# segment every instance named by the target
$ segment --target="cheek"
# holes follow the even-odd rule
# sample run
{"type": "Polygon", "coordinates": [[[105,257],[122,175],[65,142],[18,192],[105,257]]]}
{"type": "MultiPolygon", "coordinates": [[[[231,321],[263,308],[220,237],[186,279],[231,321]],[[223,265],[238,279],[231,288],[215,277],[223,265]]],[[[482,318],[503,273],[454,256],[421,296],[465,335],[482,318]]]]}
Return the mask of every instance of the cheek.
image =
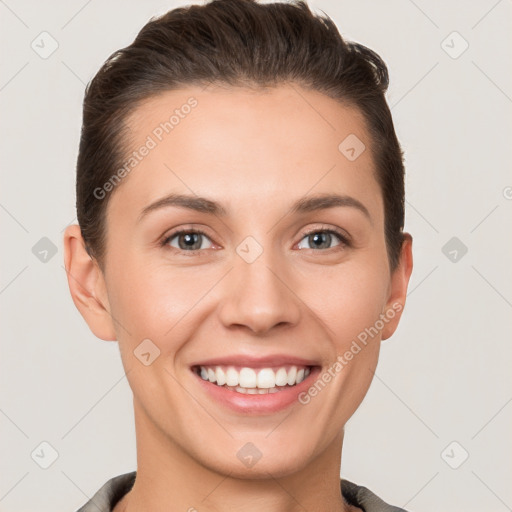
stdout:
{"type": "Polygon", "coordinates": [[[115,291],[110,298],[112,310],[112,314],[122,318],[130,327],[129,332],[147,330],[146,335],[160,335],[164,324],[168,322],[175,315],[171,312],[182,309],[187,302],[187,295],[194,294],[191,286],[186,287],[181,277],[175,271],[165,273],[160,269],[156,269],[147,264],[126,261],[111,272],[111,279],[110,288],[115,291]]]}
{"type": "MultiPolygon", "coordinates": [[[[175,267],[139,261],[133,263],[124,261],[125,265],[112,271],[110,287],[113,291],[110,300],[112,317],[116,319],[116,328],[121,351],[130,355],[144,339],[149,339],[155,343],[163,356],[173,356],[190,338],[191,334],[204,319],[208,312],[206,306],[208,300],[205,295],[219,280],[219,269],[212,268],[207,265],[199,267],[175,267]]],[[[127,357],[127,364],[131,360],[127,357]]]]}
{"type": "Polygon", "coordinates": [[[361,333],[375,325],[385,306],[389,281],[386,268],[376,261],[371,265],[364,262],[334,269],[320,277],[316,282],[323,283],[324,287],[318,287],[316,293],[311,294],[308,300],[309,304],[318,314],[329,329],[328,333],[335,338],[336,347],[338,352],[344,350],[347,345],[361,333]]]}
{"type": "Polygon", "coordinates": [[[322,280],[325,284],[324,293],[310,296],[310,304],[312,309],[317,312],[322,324],[328,327],[325,332],[330,339],[331,348],[330,365],[324,372],[325,379],[329,381],[327,387],[331,390],[325,394],[311,410],[318,415],[322,414],[321,409],[325,410],[333,420],[332,424],[325,420],[334,433],[339,426],[345,424],[359,406],[369,389],[379,357],[382,323],[381,318],[386,302],[388,282],[386,267],[375,261],[373,266],[365,263],[351,265],[342,270],[339,269],[322,280]]]}

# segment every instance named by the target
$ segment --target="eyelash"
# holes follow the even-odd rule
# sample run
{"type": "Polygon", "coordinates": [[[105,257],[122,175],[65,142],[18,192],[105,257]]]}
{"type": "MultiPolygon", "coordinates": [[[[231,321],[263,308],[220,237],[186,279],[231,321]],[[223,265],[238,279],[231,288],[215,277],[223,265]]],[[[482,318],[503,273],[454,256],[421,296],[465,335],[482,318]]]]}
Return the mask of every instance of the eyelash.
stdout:
{"type": "MultiPolygon", "coordinates": [[[[327,233],[336,235],[340,241],[340,245],[325,249],[318,249],[320,250],[311,249],[309,250],[324,252],[337,247],[341,250],[346,247],[351,247],[351,244],[347,236],[340,231],[332,228],[317,228],[301,233],[300,242],[307,236],[318,233],[327,233]]],[[[182,234],[196,234],[203,235],[208,238],[211,238],[204,231],[196,229],[188,229],[184,228],[176,231],[163,239],[161,243],[161,247],[166,247],[172,239],[182,234]]],[[[190,250],[184,251],[173,247],[171,248],[181,254],[194,256],[204,251],[202,249],[190,250]]]]}
{"type": "MultiPolygon", "coordinates": [[[[326,249],[319,249],[320,252],[325,251],[329,251],[330,249],[341,250],[344,248],[351,246],[349,239],[346,234],[345,234],[340,230],[324,227],[326,228],[318,228],[314,229],[301,233],[300,241],[306,237],[313,234],[320,233],[327,233],[336,235],[340,241],[340,245],[336,246],[326,249]]],[[[314,251],[316,249],[310,249],[314,251]]]]}

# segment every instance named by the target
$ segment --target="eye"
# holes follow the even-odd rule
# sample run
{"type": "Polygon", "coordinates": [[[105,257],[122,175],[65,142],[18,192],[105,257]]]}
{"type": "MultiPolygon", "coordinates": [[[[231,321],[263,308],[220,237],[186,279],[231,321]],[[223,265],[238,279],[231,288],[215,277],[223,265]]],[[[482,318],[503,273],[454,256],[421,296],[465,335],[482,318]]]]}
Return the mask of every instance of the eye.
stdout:
{"type": "Polygon", "coordinates": [[[197,230],[184,229],[174,232],[162,241],[162,246],[170,245],[172,247],[180,251],[187,252],[193,252],[208,248],[208,243],[204,244],[205,240],[210,240],[208,236],[204,232],[197,230]]]}
{"type": "MultiPolygon", "coordinates": [[[[188,229],[181,229],[167,236],[161,243],[162,246],[168,246],[172,247],[178,251],[194,254],[203,249],[208,249],[208,240],[211,246],[211,239],[202,230],[188,229]]],[[[330,249],[340,245],[340,249],[351,245],[346,235],[334,229],[316,229],[303,233],[303,237],[298,245],[299,249],[309,248],[302,246],[302,241],[304,240],[311,245],[314,250],[321,249],[330,249]]]]}
{"type": "Polygon", "coordinates": [[[302,240],[306,240],[306,243],[310,243],[313,249],[329,249],[339,245],[342,248],[349,245],[348,238],[341,233],[333,229],[317,229],[304,233],[301,242],[299,242],[299,249],[305,249],[301,246],[302,240]],[[332,242],[336,242],[338,238],[339,243],[332,245],[332,242]]]}

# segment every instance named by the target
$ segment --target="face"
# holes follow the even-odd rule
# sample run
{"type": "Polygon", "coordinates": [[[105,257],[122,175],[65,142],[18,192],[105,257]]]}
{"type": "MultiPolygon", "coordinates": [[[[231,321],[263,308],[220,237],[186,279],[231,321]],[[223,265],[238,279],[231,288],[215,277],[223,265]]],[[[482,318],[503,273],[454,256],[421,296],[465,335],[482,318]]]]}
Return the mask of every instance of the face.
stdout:
{"type": "MultiPolygon", "coordinates": [[[[252,478],[288,475],[325,456],[333,446],[340,446],[343,427],[365,396],[376,367],[381,339],[389,337],[397,326],[411,268],[409,244],[404,244],[401,267],[390,273],[384,231],[384,209],[365,122],[359,112],[321,94],[288,84],[267,90],[192,88],[167,92],[140,105],[129,119],[131,145],[140,158],[114,191],[107,208],[107,246],[104,273],[81,275],[95,290],[96,307],[80,307],[94,334],[104,339],[117,339],[125,371],[134,395],[138,440],[151,436],[176,447],[200,465],[218,472],[252,478]],[[164,124],[178,108],[171,130],[164,124]]],[[[66,258],[70,266],[73,260],[71,247],[66,258]]]]}

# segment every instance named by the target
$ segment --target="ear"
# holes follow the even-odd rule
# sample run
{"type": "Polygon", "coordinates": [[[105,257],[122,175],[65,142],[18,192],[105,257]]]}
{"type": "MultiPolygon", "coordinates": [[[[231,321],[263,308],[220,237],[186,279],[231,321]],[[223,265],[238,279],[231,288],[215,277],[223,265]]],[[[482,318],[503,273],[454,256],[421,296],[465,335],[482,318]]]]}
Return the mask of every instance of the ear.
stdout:
{"type": "Polygon", "coordinates": [[[402,244],[398,267],[391,273],[390,291],[387,303],[383,312],[388,320],[385,325],[382,331],[382,340],[388,339],[395,331],[399,323],[405,304],[409,281],[413,266],[412,245],[412,236],[408,233],[403,233],[404,237],[402,244]]]}
{"type": "Polygon", "coordinates": [[[86,250],[84,242],[79,225],[75,224],[67,227],[63,238],[64,260],[68,283],[72,298],[75,305],[85,320],[92,332],[99,338],[106,341],[113,341],[117,339],[112,318],[110,312],[110,307],[103,274],[96,260],[93,260],[86,250]]]}

